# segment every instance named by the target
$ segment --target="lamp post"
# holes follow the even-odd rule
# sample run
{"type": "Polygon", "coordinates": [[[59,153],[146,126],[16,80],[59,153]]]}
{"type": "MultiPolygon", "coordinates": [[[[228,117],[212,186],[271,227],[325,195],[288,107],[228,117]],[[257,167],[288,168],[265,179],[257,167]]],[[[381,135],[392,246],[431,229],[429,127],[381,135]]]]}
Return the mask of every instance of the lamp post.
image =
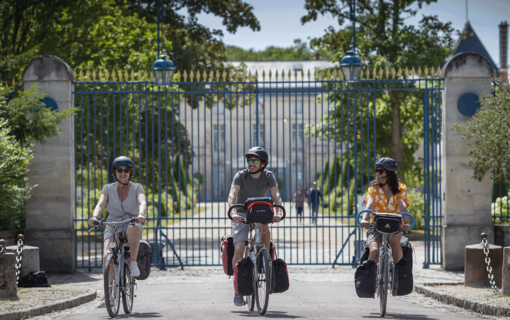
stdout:
{"type": "MultiPolygon", "coordinates": [[[[169,86],[172,82],[173,78],[176,68],[174,64],[171,60],[167,60],[165,54],[160,54],[160,20],[164,20],[164,7],[163,3],[161,7],[161,11],[159,7],[159,0],[157,3],[157,28],[158,50],[158,55],[159,59],[154,62],[152,69],[156,81],[156,85],[161,86],[169,86]]],[[[162,51],[164,51],[164,47],[162,44],[162,51]]],[[[162,3],[165,0],[161,0],[162,3]]]]}
{"type": "Polygon", "coordinates": [[[352,24],[353,31],[352,34],[352,48],[347,53],[347,55],[342,58],[340,66],[345,79],[349,82],[355,82],[359,80],[359,78],[363,64],[360,58],[356,55],[355,30],[355,0],[350,0],[350,17],[352,24]]]}

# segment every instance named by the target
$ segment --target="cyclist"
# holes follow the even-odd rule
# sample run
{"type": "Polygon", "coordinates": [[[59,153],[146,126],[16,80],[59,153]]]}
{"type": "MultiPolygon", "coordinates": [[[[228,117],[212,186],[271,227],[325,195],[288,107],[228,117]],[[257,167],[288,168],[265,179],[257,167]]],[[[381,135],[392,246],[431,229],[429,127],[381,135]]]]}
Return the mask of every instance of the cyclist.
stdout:
{"type": "MultiPolygon", "coordinates": [[[[269,159],[268,153],[261,147],[253,147],[248,150],[245,155],[248,165],[247,169],[237,172],[233,179],[228,198],[228,205],[243,204],[249,198],[260,197],[264,197],[270,189],[275,204],[282,205],[282,201],[280,195],[276,179],[272,172],[266,169],[269,159]]],[[[233,266],[243,257],[249,233],[249,225],[238,222],[246,216],[241,208],[232,212],[232,229],[235,251],[233,262],[233,266]]],[[[259,226],[261,233],[261,242],[268,251],[270,247],[270,235],[269,226],[261,223],[259,226]]],[[[233,303],[237,306],[241,306],[245,303],[242,295],[235,295],[233,303]]],[[[274,221],[280,221],[282,216],[279,208],[274,217],[274,221]]]]}
{"type": "MultiPolygon", "coordinates": [[[[136,277],[140,275],[140,271],[137,264],[136,259],[140,242],[140,238],[143,230],[142,224],[145,220],[146,200],[143,188],[141,184],[135,183],[129,181],[132,177],[133,164],[132,160],[125,156],[121,156],[114,159],[113,164],[113,176],[116,182],[104,186],[102,190],[100,198],[95,208],[92,217],[87,221],[92,227],[106,207],[108,214],[107,222],[121,221],[132,218],[138,218],[136,225],[125,225],[117,228],[117,234],[124,233],[128,241],[130,249],[130,268],[131,276],[136,277]]],[[[109,244],[115,240],[112,225],[107,225],[104,232],[104,248],[106,248],[103,254],[103,269],[108,253],[112,253],[109,244]]],[[[106,307],[105,299],[104,297],[98,302],[97,307],[101,308],[106,307]]]]}
{"type": "MultiPolygon", "coordinates": [[[[399,214],[402,212],[407,212],[410,202],[407,196],[408,190],[404,183],[399,183],[397,177],[398,165],[396,161],[390,158],[383,157],[377,160],[375,164],[375,173],[377,179],[371,182],[366,200],[366,208],[380,213],[392,213],[399,214]]],[[[369,246],[370,253],[368,259],[378,263],[379,257],[379,250],[382,240],[382,234],[372,229],[367,229],[367,242],[369,246]]],[[[400,246],[401,233],[388,235],[388,242],[390,243],[394,263],[397,264],[403,256],[401,245],[400,246]]],[[[365,213],[361,222],[362,227],[368,228],[372,219],[370,213],[365,213]]],[[[402,231],[410,231],[409,217],[403,216],[404,223],[402,227],[402,231]]]]}

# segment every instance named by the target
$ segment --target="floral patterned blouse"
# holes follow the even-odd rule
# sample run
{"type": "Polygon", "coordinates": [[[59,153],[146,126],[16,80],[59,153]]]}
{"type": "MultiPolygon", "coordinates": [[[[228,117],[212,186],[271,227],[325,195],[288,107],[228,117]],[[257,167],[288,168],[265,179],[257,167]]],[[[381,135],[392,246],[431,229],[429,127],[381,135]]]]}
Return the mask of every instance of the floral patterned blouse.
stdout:
{"type": "MultiPolygon", "coordinates": [[[[398,205],[399,201],[404,200],[408,208],[410,204],[408,197],[408,191],[406,185],[402,183],[397,184],[399,188],[399,192],[395,195],[392,194],[388,202],[386,197],[381,187],[377,186],[373,186],[369,187],[367,199],[371,198],[374,202],[374,212],[387,213],[391,213],[400,214],[399,206],[398,205]]],[[[371,217],[371,221],[374,219],[371,217]]]]}

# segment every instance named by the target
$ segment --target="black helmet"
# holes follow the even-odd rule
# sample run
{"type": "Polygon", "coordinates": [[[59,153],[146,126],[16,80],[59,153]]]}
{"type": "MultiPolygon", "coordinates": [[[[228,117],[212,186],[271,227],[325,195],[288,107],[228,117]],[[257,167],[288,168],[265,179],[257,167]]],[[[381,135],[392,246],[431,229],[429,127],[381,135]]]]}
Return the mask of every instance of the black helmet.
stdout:
{"type": "Polygon", "coordinates": [[[379,159],[378,159],[375,164],[376,169],[378,167],[380,167],[386,169],[387,171],[391,171],[397,173],[398,169],[398,165],[396,161],[391,158],[384,157],[379,159]]]}
{"type": "Polygon", "coordinates": [[[252,147],[246,152],[245,157],[247,157],[250,155],[252,155],[257,157],[263,161],[268,162],[269,158],[268,153],[261,147],[252,147]]]}
{"type": "Polygon", "coordinates": [[[119,156],[113,160],[113,164],[112,166],[114,170],[117,166],[126,166],[132,168],[134,167],[133,163],[131,159],[125,156],[119,156]]]}

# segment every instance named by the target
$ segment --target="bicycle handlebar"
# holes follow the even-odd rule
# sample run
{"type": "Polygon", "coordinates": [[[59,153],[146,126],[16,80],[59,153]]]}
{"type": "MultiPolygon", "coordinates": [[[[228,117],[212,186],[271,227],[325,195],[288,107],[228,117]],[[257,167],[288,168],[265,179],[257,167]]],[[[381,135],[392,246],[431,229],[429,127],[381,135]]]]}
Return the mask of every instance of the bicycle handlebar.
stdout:
{"type": "MultiPolygon", "coordinates": [[[[229,208],[228,213],[227,213],[230,220],[233,220],[231,214],[232,209],[237,208],[241,208],[246,209],[244,205],[239,204],[235,204],[229,208]]],[[[282,221],[284,220],[286,216],[286,212],[285,208],[281,205],[273,204],[273,207],[279,208],[283,211],[283,215],[280,221],[282,221]]],[[[244,219],[240,221],[246,223],[246,220],[244,219]]],[[[278,222],[274,220],[273,220],[273,222],[278,222]]]]}
{"type": "MultiPolygon", "coordinates": [[[[362,224],[361,223],[360,219],[365,212],[369,212],[371,215],[375,215],[378,214],[373,211],[374,210],[367,209],[366,209],[359,212],[356,218],[356,223],[362,224]]],[[[402,216],[406,216],[410,218],[412,222],[410,228],[410,230],[414,228],[415,224],[415,220],[413,216],[410,214],[406,212],[404,212],[400,214],[402,216]]]]}
{"type": "Polygon", "coordinates": [[[89,233],[93,230],[97,229],[101,224],[110,225],[122,225],[130,223],[130,224],[135,225],[135,224],[138,220],[138,218],[130,218],[132,219],[128,219],[118,222],[108,222],[103,219],[94,221],[94,227],[90,229],[89,228],[89,233]]]}

